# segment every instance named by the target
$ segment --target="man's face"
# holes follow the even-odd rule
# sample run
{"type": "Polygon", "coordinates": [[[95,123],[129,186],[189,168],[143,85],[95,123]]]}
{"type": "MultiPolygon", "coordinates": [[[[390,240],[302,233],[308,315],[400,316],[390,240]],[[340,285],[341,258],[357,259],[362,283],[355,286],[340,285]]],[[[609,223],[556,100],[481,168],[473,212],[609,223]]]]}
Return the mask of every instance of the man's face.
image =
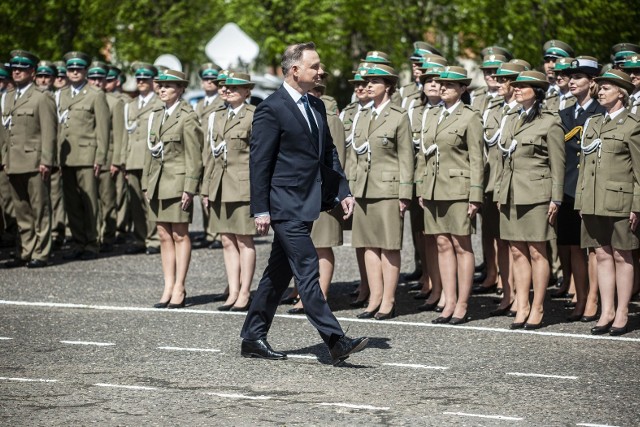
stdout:
{"type": "Polygon", "coordinates": [[[143,78],[137,77],[136,80],[137,88],[139,92],[145,96],[152,90],[153,84],[152,79],[150,78],[143,78]]]}
{"type": "Polygon", "coordinates": [[[57,89],[61,89],[65,87],[69,84],[68,78],[67,78],[66,74],[58,74],[58,75],[54,81],[54,87],[57,89]]]}
{"type": "Polygon", "coordinates": [[[102,77],[90,77],[88,80],[91,85],[99,89],[103,89],[104,87],[105,79],[102,77]]]}
{"type": "Polygon", "coordinates": [[[48,89],[52,87],[55,78],[51,75],[41,74],[37,75],[36,74],[35,82],[37,86],[41,88],[48,89]]]}
{"type": "Polygon", "coordinates": [[[295,65],[293,67],[293,75],[298,84],[304,91],[308,91],[317,85],[321,83],[321,75],[324,71],[320,65],[320,58],[318,54],[315,50],[304,50],[300,61],[295,65]]]}
{"type": "Polygon", "coordinates": [[[208,93],[215,94],[218,90],[218,88],[216,84],[216,80],[214,77],[213,79],[209,78],[203,78],[201,82],[201,86],[204,91],[208,93]]]}
{"type": "Polygon", "coordinates": [[[111,78],[113,79],[109,79],[105,80],[104,89],[106,92],[110,93],[115,91],[118,86],[119,80],[116,78],[111,78]]]}
{"type": "Polygon", "coordinates": [[[21,87],[28,84],[32,82],[35,76],[35,70],[32,68],[12,68],[12,74],[13,80],[18,87],[21,87]]]}
{"type": "Polygon", "coordinates": [[[544,71],[547,76],[547,78],[555,79],[554,69],[556,61],[556,59],[557,58],[548,56],[544,58],[544,71]]]}
{"type": "Polygon", "coordinates": [[[72,67],[67,69],[67,76],[71,84],[78,84],[83,82],[86,78],[87,73],[87,69],[85,68],[80,68],[72,67]]]}

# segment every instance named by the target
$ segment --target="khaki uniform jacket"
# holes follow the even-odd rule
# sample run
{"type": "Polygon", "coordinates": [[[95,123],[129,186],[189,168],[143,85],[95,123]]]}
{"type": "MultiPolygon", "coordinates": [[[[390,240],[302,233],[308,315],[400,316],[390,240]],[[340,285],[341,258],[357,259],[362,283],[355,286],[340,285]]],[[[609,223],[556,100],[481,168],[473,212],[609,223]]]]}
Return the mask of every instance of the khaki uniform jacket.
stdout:
{"type": "Polygon", "coordinates": [[[41,164],[49,166],[54,165],[56,152],[57,120],[55,102],[49,92],[38,88],[33,83],[21,96],[18,100],[15,100],[15,89],[6,94],[3,115],[3,121],[11,115],[11,125],[9,129],[3,129],[5,144],[2,160],[7,174],[15,174],[37,172],[41,164]]]}
{"type": "Polygon", "coordinates": [[[503,168],[500,177],[495,184],[494,192],[498,192],[497,199],[501,204],[527,205],[544,203],[563,200],[563,188],[565,168],[564,134],[559,117],[553,113],[543,111],[542,116],[535,119],[531,122],[524,124],[516,131],[520,115],[514,113],[506,124],[500,139],[500,143],[505,148],[510,146],[513,139],[517,141],[516,150],[509,156],[503,156],[502,164],[503,168]],[[512,188],[513,200],[508,200],[512,188]]]}
{"type": "Polygon", "coordinates": [[[354,178],[351,170],[357,162],[357,153],[352,149],[350,137],[352,132],[352,127],[354,119],[359,110],[359,102],[356,101],[349,104],[344,108],[340,114],[340,119],[342,122],[344,128],[345,148],[345,159],[343,168],[346,176],[349,182],[351,188],[354,178]]]}
{"type": "Polygon", "coordinates": [[[414,151],[411,136],[410,122],[405,110],[389,102],[384,108],[375,121],[371,122],[372,107],[363,108],[355,127],[353,145],[360,147],[364,143],[368,141],[370,149],[370,163],[368,153],[358,155],[352,167],[352,176],[354,180],[352,190],[354,196],[375,199],[388,199],[392,198],[411,199],[413,189],[414,151]]]}
{"type": "Polygon", "coordinates": [[[205,107],[204,104],[205,100],[204,99],[199,100],[195,107],[195,111],[198,117],[204,136],[205,143],[203,145],[203,165],[207,165],[207,160],[210,154],[210,148],[207,140],[208,124],[209,116],[214,112],[221,109],[226,109],[226,106],[220,95],[218,94],[213,101],[205,107]]]}
{"type": "Polygon", "coordinates": [[[327,95],[323,95],[319,98],[324,102],[325,108],[328,114],[333,114],[337,115],[339,111],[337,101],[331,96],[327,95]]]}
{"type": "Polygon", "coordinates": [[[109,143],[110,121],[110,113],[105,94],[103,91],[86,83],[80,91],[73,99],[71,95],[71,86],[67,86],[60,92],[58,113],[60,117],[66,113],[67,117],[59,125],[58,141],[60,165],[63,167],[67,166],[71,167],[101,165],[106,165],[109,143]]]}
{"type": "Polygon", "coordinates": [[[398,90],[402,98],[402,102],[401,106],[406,109],[408,109],[410,104],[412,100],[418,100],[418,104],[420,99],[422,91],[422,86],[418,87],[414,81],[408,84],[403,86],[398,90]]]}
{"type": "Polygon", "coordinates": [[[471,103],[470,105],[473,110],[477,111],[481,114],[483,114],[485,109],[487,108],[488,104],[491,99],[487,94],[488,90],[486,86],[482,86],[474,89],[470,94],[471,98],[471,103]]]}
{"type": "Polygon", "coordinates": [[[421,139],[421,153],[418,157],[421,164],[416,170],[416,180],[419,191],[417,195],[429,200],[442,201],[467,200],[470,202],[483,203],[483,150],[482,125],[480,115],[469,106],[461,102],[451,115],[438,124],[442,108],[432,108],[427,116],[421,139]],[[422,151],[437,143],[439,155],[435,151],[427,157],[422,151]]]}
{"type": "Polygon", "coordinates": [[[580,154],[579,174],[576,191],[575,208],[585,214],[615,217],[627,217],[631,211],[640,213],[640,117],[624,111],[613,120],[604,125],[604,115],[593,115],[585,131],[584,145],[588,147],[597,137],[602,140],[601,152],[596,151],[588,155],[580,154]]]}
{"type": "Polygon", "coordinates": [[[126,170],[142,170],[144,166],[146,152],[148,151],[147,143],[148,121],[150,115],[153,111],[165,107],[156,94],[154,95],[148,103],[141,109],[138,108],[138,96],[128,103],[125,109],[126,115],[125,123],[128,135],[125,149],[121,151],[121,164],[125,164],[126,170]]]}
{"type": "Polygon", "coordinates": [[[121,153],[126,132],[124,125],[124,103],[119,95],[107,93],[106,99],[110,110],[111,119],[111,123],[108,154],[107,155],[107,161],[106,165],[119,165],[123,154],[121,153]]]}
{"type": "Polygon", "coordinates": [[[255,107],[246,103],[233,119],[228,120],[229,108],[219,109],[215,112],[215,116],[213,137],[215,145],[219,145],[222,141],[226,141],[226,148],[217,157],[213,154],[209,141],[205,139],[204,150],[207,154],[201,194],[210,197],[211,201],[216,200],[220,192],[221,202],[246,202],[250,201],[249,166],[250,141],[252,124],[255,107]]]}
{"type": "MultiPolygon", "coordinates": [[[[485,158],[485,193],[492,192],[495,190],[495,184],[502,172],[502,152],[498,147],[497,143],[500,138],[497,134],[500,130],[501,123],[505,115],[505,109],[503,103],[491,103],[484,113],[484,136],[485,142],[484,146],[485,158]],[[490,145],[489,141],[496,137],[496,140],[490,145]]],[[[519,104],[515,104],[513,108],[507,110],[506,115],[517,114],[521,108],[519,104]]]]}
{"type": "Polygon", "coordinates": [[[164,108],[154,110],[152,126],[149,135],[149,139],[152,146],[160,142],[164,143],[163,156],[152,157],[149,148],[145,154],[145,162],[142,179],[142,189],[147,192],[147,198],[161,200],[181,197],[183,192],[194,194],[201,178],[202,168],[203,134],[196,114],[188,103],[183,100],[178,100],[179,104],[163,125],[164,108]]]}
{"type": "MultiPolygon", "coordinates": [[[[556,93],[552,94],[545,99],[544,108],[546,110],[557,113],[561,108],[561,95],[556,93]]],[[[572,96],[567,98],[562,108],[563,109],[573,106],[576,102],[576,97],[572,96]]]]}

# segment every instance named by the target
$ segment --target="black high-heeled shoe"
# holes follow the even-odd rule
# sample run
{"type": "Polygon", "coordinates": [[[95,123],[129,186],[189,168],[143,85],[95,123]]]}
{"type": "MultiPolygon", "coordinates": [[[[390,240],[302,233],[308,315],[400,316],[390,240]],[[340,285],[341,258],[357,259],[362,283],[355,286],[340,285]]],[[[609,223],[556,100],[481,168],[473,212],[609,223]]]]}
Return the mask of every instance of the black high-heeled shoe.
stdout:
{"type": "Polygon", "coordinates": [[[444,308],[444,306],[440,306],[438,304],[434,310],[435,312],[439,313],[443,312],[444,308]]]}
{"type": "Polygon", "coordinates": [[[246,312],[248,311],[251,304],[251,299],[249,299],[246,305],[241,307],[238,307],[234,305],[231,307],[230,311],[235,312],[246,312]]]}
{"type": "Polygon", "coordinates": [[[449,324],[454,325],[460,325],[465,323],[470,320],[470,317],[469,317],[465,314],[466,315],[460,318],[456,317],[452,317],[449,323],[449,324]]]}
{"type": "Polygon", "coordinates": [[[607,333],[610,329],[614,321],[610,321],[612,322],[609,322],[605,325],[601,326],[597,326],[597,325],[591,328],[591,334],[594,335],[601,335],[607,333]]]}
{"type": "Polygon", "coordinates": [[[417,310],[420,311],[434,311],[434,310],[437,306],[437,302],[433,303],[425,303],[417,307],[417,310]]]}
{"type": "Polygon", "coordinates": [[[170,300],[169,300],[165,302],[159,302],[153,305],[153,308],[167,308],[168,305],[170,300]]]}
{"type": "Polygon", "coordinates": [[[390,311],[391,312],[385,313],[377,312],[374,317],[376,320],[387,320],[392,318],[395,317],[395,304],[390,311]]]}
{"type": "Polygon", "coordinates": [[[513,330],[519,329],[523,329],[525,324],[525,322],[514,322],[508,327],[513,330]]]}
{"type": "Polygon", "coordinates": [[[167,304],[167,308],[170,309],[184,308],[186,300],[187,292],[185,291],[183,295],[183,298],[181,302],[177,304],[171,303],[170,302],[167,304]]]}
{"type": "Polygon", "coordinates": [[[504,316],[508,314],[510,310],[511,307],[509,306],[505,306],[507,307],[499,308],[498,308],[489,312],[489,316],[493,317],[500,316],[504,316]]]}
{"type": "Polygon", "coordinates": [[[452,318],[452,315],[445,317],[444,316],[440,316],[433,320],[432,321],[433,324],[446,324],[450,322],[452,318]]]}
{"type": "Polygon", "coordinates": [[[230,311],[234,304],[233,302],[232,304],[228,304],[219,306],[217,309],[219,311],[230,311]]]}
{"type": "Polygon", "coordinates": [[[364,300],[356,300],[349,303],[350,307],[357,308],[362,308],[366,306],[368,302],[368,300],[366,299],[364,300]]]}
{"type": "Polygon", "coordinates": [[[431,291],[427,291],[429,292],[420,292],[413,297],[414,299],[419,300],[424,300],[428,299],[431,294],[431,291]]]}
{"type": "Polygon", "coordinates": [[[378,311],[379,307],[371,311],[365,311],[357,315],[356,317],[362,319],[369,319],[374,318],[376,314],[378,311]]]}
{"type": "Polygon", "coordinates": [[[614,327],[612,326],[609,330],[609,335],[612,336],[620,336],[626,333],[627,333],[628,329],[627,328],[627,324],[626,324],[622,327],[614,327]]]}

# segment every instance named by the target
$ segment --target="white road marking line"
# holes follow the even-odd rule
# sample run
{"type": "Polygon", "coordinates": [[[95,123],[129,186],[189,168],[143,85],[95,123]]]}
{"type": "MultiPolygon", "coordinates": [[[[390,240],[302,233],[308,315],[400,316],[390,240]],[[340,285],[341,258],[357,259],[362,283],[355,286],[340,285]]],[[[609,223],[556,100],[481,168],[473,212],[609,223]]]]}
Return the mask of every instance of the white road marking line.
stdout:
{"type": "Polygon", "coordinates": [[[515,421],[520,421],[524,419],[520,417],[512,417],[500,415],[490,415],[474,414],[459,412],[443,412],[443,414],[448,415],[465,416],[470,417],[474,417],[490,419],[506,420],[515,421]]]}
{"type": "Polygon", "coordinates": [[[287,354],[287,357],[290,358],[309,359],[318,360],[317,356],[307,355],[291,354],[287,354]]]}
{"type": "Polygon", "coordinates": [[[184,348],[178,347],[162,346],[156,348],[164,350],[181,351],[203,352],[212,352],[217,353],[222,351],[218,349],[195,348],[184,348]]]}
{"type": "Polygon", "coordinates": [[[80,341],[66,341],[62,340],[64,341],[60,341],[60,343],[74,345],[84,345],[103,346],[112,346],[116,345],[114,343],[100,342],[80,341]]]}
{"type": "Polygon", "coordinates": [[[259,400],[268,400],[272,398],[271,396],[266,396],[262,395],[256,396],[251,396],[240,394],[217,393],[212,392],[210,393],[206,393],[209,395],[233,399],[259,400]]]}
{"type": "Polygon", "coordinates": [[[38,379],[20,378],[0,377],[0,380],[12,381],[25,382],[48,382],[46,383],[52,382],[56,382],[59,380],[51,379],[38,379]]]}
{"type": "Polygon", "coordinates": [[[579,378],[576,376],[571,376],[551,375],[543,374],[529,373],[507,372],[506,375],[516,376],[523,377],[535,377],[544,378],[565,379],[576,380],[579,378]]]}
{"type": "MultiPolygon", "coordinates": [[[[640,338],[622,337],[614,337],[606,335],[598,335],[570,333],[563,333],[544,331],[533,331],[513,330],[501,328],[461,325],[433,324],[429,322],[413,322],[393,320],[385,320],[384,325],[407,327],[411,326],[433,328],[448,328],[460,330],[485,331],[485,332],[527,334],[543,336],[574,338],[579,339],[616,341],[640,343],[640,338]]],[[[222,312],[215,310],[194,309],[184,308],[177,310],[160,310],[150,307],[132,307],[61,303],[35,302],[0,300],[0,304],[6,305],[40,307],[82,309],[114,311],[152,312],[161,315],[173,315],[196,314],[207,315],[211,314],[218,315],[227,315],[246,316],[246,312],[222,312]]],[[[375,320],[361,319],[346,317],[338,317],[337,319],[342,322],[380,324],[382,322],[375,320]]],[[[306,319],[302,316],[282,314],[276,314],[277,318],[306,319]]]]}
{"type": "Polygon", "coordinates": [[[388,366],[404,367],[411,368],[421,369],[442,370],[446,370],[450,368],[446,367],[438,366],[433,366],[417,364],[392,363],[383,363],[383,365],[388,366]]]}
{"type": "Polygon", "coordinates": [[[159,390],[156,387],[140,386],[123,385],[104,383],[97,383],[93,386],[104,387],[119,388],[123,389],[138,390],[159,390]]]}
{"type": "Polygon", "coordinates": [[[6,337],[0,337],[0,340],[11,340],[14,338],[6,337]]]}
{"type": "Polygon", "coordinates": [[[579,423],[575,425],[577,426],[594,427],[618,427],[618,426],[602,424],[597,424],[583,423],[579,423]]]}
{"type": "Polygon", "coordinates": [[[344,403],[320,403],[317,405],[322,406],[334,406],[348,408],[352,409],[375,410],[386,411],[390,409],[390,407],[378,407],[367,405],[360,405],[344,403]]]}

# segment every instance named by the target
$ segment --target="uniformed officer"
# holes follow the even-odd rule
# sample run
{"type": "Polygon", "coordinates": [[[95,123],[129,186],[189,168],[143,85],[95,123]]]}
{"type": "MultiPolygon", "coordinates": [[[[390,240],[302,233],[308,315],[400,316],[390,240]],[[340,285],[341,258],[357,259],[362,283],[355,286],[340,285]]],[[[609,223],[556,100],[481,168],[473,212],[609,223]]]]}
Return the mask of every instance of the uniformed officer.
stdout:
{"type": "MultiPolygon", "coordinates": [[[[412,74],[412,78],[409,83],[399,88],[398,92],[402,99],[401,106],[409,111],[409,105],[413,99],[420,99],[422,92],[422,86],[420,82],[421,66],[426,55],[434,55],[441,56],[440,51],[433,46],[423,41],[418,41],[413,44],[414,50],[412,54],[409,58],[411,62],[412,74]]],[[[412,278],[410,277],[406,277],[407,280],[416,280],[420,276],[412,278]]]]}
{"type": "MultiPolygon", "coordinates": [[[[10,186],[8,177],[2,169],[1,159],[5,156],[6,145],[5,142],[6,137],[4,123],[0,128],[0,247],[11,247],[16,245],[18,230],[11,194],[10,186]]],[[[7,92],[13,89],[13,82],[11,78],[11,68],[0,63],[0,96],[2,97],[0,101],[0,113],[4,115],[6,95],[7,92]]]]}
{"type": "Polygon", "coordinates": [[[321,89],[321,94],[320,98],[325,105],[327,113],[331,113],[337,116],[339,112],[337,101],[331,96],[326,93],[326,89],[327,81],[329,77],[329,73],[327,73],[327,68],[322,62],[320,65],[322,72],[319,76],[321,78],[322,84],[317,87],[321,89]]]}
{"type": "Polygon", "coordinates": [[[635,44],[629,43],[619,43],[611,47],[611,62],[615,68],[621,68],[621,67],[627,59],[628,57],[640,55],[640,46],[635,44]]]}
{"type": "Polygon", "coordinates": [[[543,46],[544,71],[548,82],[549,82],[548,96],[557,95],[558,91],[556,84],[554,68],[556,60],[563,57],[574,57],[574,49],[566,43],[559,40],[548,40],[543,46]]]}
{"type": "MultiPolygon", "coordinates": [[[[368,51],[365,57],[360,61],[363,62],[373,64],[381,64],[386,65],[392,67],[391,62],[387,53],[380,51],[368,51]]],[[[394,90],[391,98],[391,102],[397,106],[401,106],[402,102],[402,98],[397,90],[394,90]]]]}
{"type": "Polygon", "coordinates": [[[11,56],[12,76],[16,86],[4,99],[6,103],[3,113],[3,122],[6,128],[7,153],[3,157],[4,170],[8,174],[11,187],[11,193],[19,229],[20,251],[13,260],[4,265],[11,267],[27,264],[29,268],[38,268],[46,266],[51,250],[51,203],[49,193],[49,176],[56,152],[56,141],[57,121],[54,101],[46,89],[42,89],[33,84],[39,59],[31,53],[23,50],[13,50],[11,56]]]}
{"type": "Polygon", "coordinates": [[[612,69],[595,78],[599,85],[598,100],[607,112],[603,115],[596,115],[586,122],[584,127],[575,205],[581,212],[583,223],[581,237],[581,247],[595,247],[598,264],[598,283],[601,299],[601,313],[596,325],[591,330],[592,334],[622,335],[628,331],[628,306],[632,294],[634,273],[632,252],[640,247],[638,236],[638,223],[640,219],[640,200],[637,196],[640,179],[640,120],[637,115],[631,114],[624,108],[627,103],[628,93],[635,89],[629,75],[619,70],[612,69]]]}
{"type": "Polygon", "coordinates": [[[66,210],[73,239],[71,251],[64,255],[64,259],[79,259],[88,260],[97,258],[99,248],[98,223],[98,177],[102,168],[108,168],[107,161],[110,126],[110,114],[105,94],[99,89],[87,84],[86,77],[91,58],[85,53],[73,51],[64,55],[70,85],[61,91],[59,99],[58,116],[60,129],[58,138],[60,163],[62,170],[63,190],[66,210]]]}
{"type": "Polygon", "coordinates": [[[558,91],[557,96],[548,97],[545,101],[545,108],[553,112],[557,112],[574,105],[576,100],[571,91],[569,85],[570,75],[567,71],[575,59],[571,57],[563,57],[557,59],[553,69],[555,76],[556,87],[558,91]]]}
{"type": "Polygon", "coordinates": [[[501,102],[498,99],[498,85],[495,79],[494,74],[501,64],[508,61],[506,56],[499,54],[491,54],[483,57],[482,65],[479,67],[482,71],[486,85],[476,89],[471,92],[471,103],[470,105],[482,115],[495,102],[501,102]]]}
{"type": "Polygon", "coordinates": [[[57,75],[57,69],[54,64],[50,61],[43,60],[38,63],[36,70],[35,84],[39,87],[48,91],[54,91],[54,82],[57,75]]]}
{"type": "Polygon", "coordinates": [[[68,79],[67,74],[66,62],[62,61],[56,61],[53,63],[56,68],[56,77],[54,81],[54,89],[59,90],[65,88],[69,83],[68,79]]]}
{"type": "MultiPolygon", "coordinates": [[[[50,190],[52,209],[52,229],[53,249],[60,248],[64,244],[66,231],[66,215],[64,207],[64,201],[62,183],[62,173],[59,165],[58,156],[56,156],[51,173],[51,192],[50,190]]],[[[61,90],[68,86],[69,82],[67,76],[66,62],[62,61],[53,62],[57,72],[54,82],[54,97],[56,104],[56,108],[59,109],[59,103],[61,90]]]]}
{"type": "Polygon", "coordinates": [[[121,152],[121,161],[125,166],[130,207],[130,213],[133,226],[133,243],[124,252],[130,254],[140,253],[145,251],[149,254],[158,254],[160,245],[155,223],[149,218],[147,201],[142,191],[141,183],[145,154],[147,150],[148,120],[152,111],[162,107],[162,103],[158,98],[154,89],[153,79],[158,73],[157,68],[151,64],[140,62],[133,62],[131,69],[135,77],[139,95],[125,106],[125,125],[128,135],[126,149],[121,152]]]}
{"type": "Polygon", "coordinates": [[[632,114],[640,115],[640,54],[636,54],[626,58],[625,62],[621,66],[622,71],[628,74],[634,86],[633,90],[629,94],[629,99],[627,107],[632,114]]]}
{"type": "Polygon", "coordinates": [[[353,222],[352,246],[366,248],[365,259],[370,289],[369,303],[365,311],[358,316],[364,318],[389,319],[395,315],[395,294],[398,282],[402,241],[403,219],[413,194],[413,178],[414,156],[410,125],[406,110],[392,103],[391,98],[396,88],[398,77],[394,69],[387,65],[378,63],[360,72],[362,76],[368,83],[367,90],[373,104],[363,109],[354,128],[351,146],[358,158],[352,168],[354,179],[351,189],[357,199],[353,222]]]}
{"type": "MultiPolygon", "coordinates": [[[[99,211],[99,225],[100,251],[107,253],[112,251],[116,236],[116,219],[117,215],[116,206],[116,178],[120,171],[121,152],[125,130],[124,125],[124,103],[120,97],[108,92],[106,98],[110,113],[110,125],[108,153],[105,168],[102,168],[98,177],[99,211]]],[[[106,63],[95,61],[89,66],[88,75],[88,80],[91,85],[104,91],[109,67],[106,63]]]]}

